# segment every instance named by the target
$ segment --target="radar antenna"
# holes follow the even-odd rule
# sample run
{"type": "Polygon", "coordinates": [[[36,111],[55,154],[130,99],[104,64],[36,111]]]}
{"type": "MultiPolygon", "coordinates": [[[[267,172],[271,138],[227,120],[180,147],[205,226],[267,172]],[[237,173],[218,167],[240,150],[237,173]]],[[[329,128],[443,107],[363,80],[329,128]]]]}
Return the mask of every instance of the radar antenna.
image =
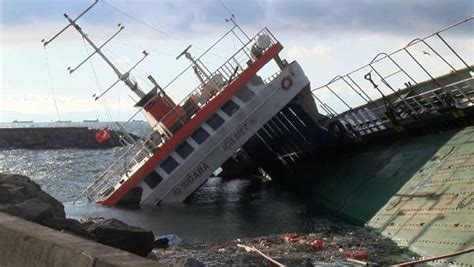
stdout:
{"type": "Polygon", "coordinates": [[[177,61],[180,58],[184,55],[187,59],[191,61],[193,70],[200,81],[202,83],[204,83],[207,79],[208,81],[210,77],[204,70],[205,66],[204,65],[199,59],[197,60],[194,59],[189,51],[189,49],[193,46],[191,45],[190,45],[180,53],[176,58],[177,61]]]}

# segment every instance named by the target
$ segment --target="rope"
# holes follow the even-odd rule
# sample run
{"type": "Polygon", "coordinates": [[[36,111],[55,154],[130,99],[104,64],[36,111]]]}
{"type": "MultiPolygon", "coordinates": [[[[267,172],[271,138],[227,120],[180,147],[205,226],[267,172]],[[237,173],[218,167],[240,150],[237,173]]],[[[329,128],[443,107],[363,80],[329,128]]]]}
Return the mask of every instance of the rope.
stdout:
{"type": "Polygon", "coordinates": [[[217,0],[224,9],[232,16],[234,15],[232,11],[231,13],[231,10],[225,6],[223,2],[221,0],[217,0]]]}
{"type": "Polygon", "coordinates": [[[46,48],[44,48],[45,60],[47,65],[49,80],[51,90],[53,98],[54,104],[58,118],[58,121],[61,121],[61,119],[57,103],[55,95],[55,91],[54,90],[52,78],[50,66],[48,57],[47,53],[46,48]]]}
{"type": "Polygon", "coordinates": [[[155,27],[152,25],[148,24],[148,23],[137,18],[128,14],[120,9],[112,5],[105,0],[102,0],[101,2],[110,8],[126,17],[130,18],[131,19],[160,33],[170,38],[174,39],[187,45],[188,43],[183,40],[171,35],[164,31],[155,27]]]}
{"type": "Polygon", "coordinates": [[[119,87],[117,87],[117,91],[118,107],[118,119],[116,120],[120,120],[121,114],[121,102],[120,91],[119,87]]]}
{"type": "Polygon", "coordinates": [[[110,113],[108,105],[105,99],[106,98],[101,98],[102,102],[103,103],[106,114],[109,119],[109,121],[113,121],[113,119],[111,113],[110,113]]]}
{"type": "MultiPolygon", "coordinates": [[[[146,22],[133,16],[118,8],[109,3],[105,0],[100,1],[108,7],[126,17],[145,26],[170,38],[180,42],[186,45],[189,45],[187,44],[189,43],[184,40],[170,34],[146,22]]],[[[209,50],[208,54],[221,58],[225,58],[221,56],[210,51],[209,50]]],[[[206,51],[206,49],[201,48],[197,46],[193,46],[202,51],[206,51]]],[[[230,12],[227,8],[226,9],[230,12]]]]}

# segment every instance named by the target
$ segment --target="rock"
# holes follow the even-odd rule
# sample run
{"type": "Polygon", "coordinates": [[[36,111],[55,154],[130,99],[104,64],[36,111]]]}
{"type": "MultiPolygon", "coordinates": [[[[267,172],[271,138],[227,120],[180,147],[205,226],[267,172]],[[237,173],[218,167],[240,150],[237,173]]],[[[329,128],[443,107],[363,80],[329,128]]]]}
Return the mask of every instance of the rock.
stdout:
{"type": "Polygon", "coordinates": [[[61,231],[68,231],[72,233],[101,243],[107,245],[134,253],[141,256],[147,256],[153,248],[154,244],[154,236],[152,232],[138,227],[128,225],[116,219],[103,219],[96,221],[89,221],[82,223],[76,220],[65,218],[64,206],[58,201],[45,192],[41,190],[40,186],[26,176],[11,174],[4,174],[0,173],[0,211],[32,221],[40,223],[48,227],[61,231]]]}
{"type": "Polygon", "coordinates": [[[96,222],[83,224],[85,230],[92,239],[103,244],[114,247],[131,252],[144,257],[150,253],[154,246],[154,236],[152,232],[138,227],[128,225],[116,219],[106,219],[96,222]]]}
{"type": "Polygon", "coordinates": [[[0,207],[0,211],[16,216],[23,218],[30,221],[36,222],[40,222],[44,219],[53,217],[53,211],[52,207],[48,204],[42,201],[37,198],[30,198],[18,204],[12,205],[6,204],[8,205],[2,204],[0,207]]]}
{"type": "Polygon", "coordinates": [[[45,192],[41,190],[40,186],[29,178],[23,175],[7,174],[0,174],[0,211],[1,211],[33,221],[40,222],[45,219],[56,217],[65,218],[64,206],[58,201],[45,192]]]}
{"type": "Polygon", "coordinates": [[[66,231],[85,237],[89,237],[89,236],[83,225],[78,220],[67,218],[61,218],[57,217],[53,218],[43,219],[41,223],[45,226],[52,228],[59,231],[66,231]]]}

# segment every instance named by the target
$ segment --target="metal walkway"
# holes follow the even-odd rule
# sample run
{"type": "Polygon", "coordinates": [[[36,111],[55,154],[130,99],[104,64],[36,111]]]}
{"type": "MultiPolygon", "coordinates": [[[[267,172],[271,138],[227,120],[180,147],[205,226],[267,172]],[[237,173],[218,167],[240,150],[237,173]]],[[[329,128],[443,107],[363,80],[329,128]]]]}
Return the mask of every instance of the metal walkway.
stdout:
{"type": "Polygon", "coordinates": [[[403,130],[403,125],[423,118],[474,106],[474,88],[473,55],[463,55],[454,48],[463,45],[456,42],[449,42],[445,36],[450,36],[456,32],[473,26],[474,16],[421,39],[417,38],[410,42],[404,47],[391,53],[379,53],[370,63],[344,75],[338,75],[328,83],[312,90],[312,94],[318,105],[319,112],[327,116],[326,121],[339,121],[352,134],[358,138],[364,138],[374,133],[389,129],[403,130]]]}

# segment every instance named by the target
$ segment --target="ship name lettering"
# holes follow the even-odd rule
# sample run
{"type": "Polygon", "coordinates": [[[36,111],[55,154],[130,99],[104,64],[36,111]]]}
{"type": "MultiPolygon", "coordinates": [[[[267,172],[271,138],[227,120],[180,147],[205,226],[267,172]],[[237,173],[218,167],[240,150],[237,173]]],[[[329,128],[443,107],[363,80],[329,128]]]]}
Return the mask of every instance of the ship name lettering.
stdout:
{"type": "Polygon", "coordinates": [[[222,145],[224,151],[230,150],[233,146],[234,144],[238,142],[239,139],[247,133],[248,129],[248,125],[249,124],[245,123],[233,134],[229,137],[225,139],[222,145]]]}
{"type": "Polygon", "coordinates": [[[185,190],[190,187],[190,185],[203,176],[206,171],[210,168],[206,163],[204,163],[192,172],[187,174],[185,178],[181,183],[181,185],[183,188],[185,190]]]}

